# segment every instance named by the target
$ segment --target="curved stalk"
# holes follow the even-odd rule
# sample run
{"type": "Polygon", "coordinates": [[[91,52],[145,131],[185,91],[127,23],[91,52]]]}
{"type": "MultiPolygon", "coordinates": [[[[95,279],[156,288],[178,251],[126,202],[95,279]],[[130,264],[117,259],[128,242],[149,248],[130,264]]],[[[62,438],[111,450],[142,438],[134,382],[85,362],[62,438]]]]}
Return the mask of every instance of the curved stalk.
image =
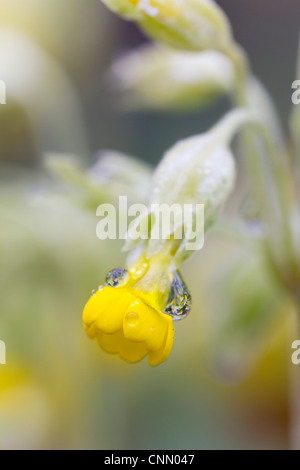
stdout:
{"type": "MultiPolygon", "coordinates": [[[[260,136],[264,140],[264,153],[259,146],[255,134],[248,129],[244,130],[242,136],[242,146],[246,159],[246,167],[250,182],[250,190],[253,199],[261,210],[263,218],[267,223],[269,232],[268,239],[271,245],[267,247],[275,261],[279,269],[285,271],[287,265],[290,272],[297,273],[298,269],[293,236],[291,229],[291,216],[294,188],[290,170],[281,154],[285,150],[278,147],[278,139],[274,139],[270,131],[263,121],[263,116],[261,116],[259,130],[260,136]],[[283,255],[277,259],[272,249],[277,242],[277,251],[283,251],[283,255]],[[269,171],[268,176],[270,180],[264,182],[264,164],[268,165],[269,171]],[[278,216],[276,226],[274,226],[274,217],[278,212],[278,216]],[[270,206],[271,201],[270,192],[274,199],[273,206],[270,206]],[[267,182],[271,182],[271,191],[267,186],[267,182]],[[278,237],[278,222],[281,230],[278,237]],[[270,158],[265,158],[265,153],[270,158]]],[[[234,97],[235,106],[249,108],[247,92],[247,87],[250,74],[250,70],[246,56],[241,48],[234,44],[226,48],[225,52],[231,59],[236,70],[234,97]]]]}

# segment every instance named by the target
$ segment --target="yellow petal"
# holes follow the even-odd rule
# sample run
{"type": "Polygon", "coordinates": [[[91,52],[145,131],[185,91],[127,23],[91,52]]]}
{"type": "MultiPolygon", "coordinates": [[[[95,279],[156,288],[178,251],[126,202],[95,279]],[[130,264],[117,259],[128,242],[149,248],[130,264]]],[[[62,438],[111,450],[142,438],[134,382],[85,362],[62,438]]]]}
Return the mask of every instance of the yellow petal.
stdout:
{"type": "Polygon", "coordinates": [[[124,313],[134,298],[126,288],[115,288],[106,286],[91,297],[84,310],[83,316],[83,320],[87,334],[92,338],[96,337],[97,329],[107,334],[112,334],[122,329],[124,313]]]}
{"type": "Polygon", "coordinates": [[[141,343],[132,342],[124,338],[123,331],[118,332],[113,334],[105,334],[101,332],[98,333],[98,341],[101,347],[107,352],[113,354],[119,354],[121,358],[128,362],[135,363],[133,362],[138,362],[144,358],[147,354],[147,350],[145,344],[141,343]]]}
{"type": "Polygon", "coordinates": [[[155,352],[150,352],[148,356],[148,361],[150,365],[154,367],[167,360],[171,352],[173,346],[174,338],[174,331],[173,322],[170,316],[168,319],[169,326],[168,324],[168,331],[165,344],[164,345],[159,351],[155,352]]]}
{"type": "Polygon", "coordinates": [[[117,333],[111,334],[107,334],[100,332],[98,332],[98,341],[100,346],[107,352],[113,354],[118,354],[121,347],[121,344],[124,338],[122,331],[118,331],[117,333]]]}
{"type": "Polygon", "coordinates": [[[102,292],[106,291],[105,299],[101,299],[101,314],[97,317],[96,321],[96,325],[99,330],[105,333],[110,334],[122,329],[124,313],[134,298],[128,291],[126,288],[118,288],[108,287],[104,288],[102,292]]]}
{"type": "Polygon", "coordinates": [[[84,323],[84,328],[86,332],[86,333],[90,339],[94,339],[97,336],[98,330],[95,324],[96,323],[93,323],[89,325],[84,323]]]}
{"type": "Polygon", "coordinates": [[[145,342],[148,351],[158,351],[165,345],[170,317],[154,309],[147,305],[141,300],[137,300],[130,305],[124,318],[123,326],[124,336],[131,341],[140,342],[145,342]]]}
{"type": "Polygon", "coordinates": [[[130,341],[125,338],[124,337],[119,354],[121,358],[128,362],[133,363],[135,363],[141,361],[147,354],[147,349],[145,344],[143,343],[134,342],[130,341]]]}

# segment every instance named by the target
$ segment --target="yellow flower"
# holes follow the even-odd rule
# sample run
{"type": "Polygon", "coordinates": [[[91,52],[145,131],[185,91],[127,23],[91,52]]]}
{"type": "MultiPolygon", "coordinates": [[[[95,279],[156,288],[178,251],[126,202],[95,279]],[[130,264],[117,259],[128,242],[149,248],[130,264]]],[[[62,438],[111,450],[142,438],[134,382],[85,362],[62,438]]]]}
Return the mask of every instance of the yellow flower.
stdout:
{"type": "Polygon", "coordinates": [[[85,307],[83,314],[83,321],[86,332],[91,339],[97,339],[101,347],[108,353],[117,354],[123,359],[131,363],[138,362],[148,355],[148,361],[151,366],[156,366],[167,359],[172,349],[174,336],[173,322],[171,316],[162,312],[167,302],[172,283],[173,274],[169,273],[168,268],[169,257],[160,254],[147,261],[143,257],[129,270],[121,284],[113,287],[113,283],[100,288],[94,293],[85,307]]]}

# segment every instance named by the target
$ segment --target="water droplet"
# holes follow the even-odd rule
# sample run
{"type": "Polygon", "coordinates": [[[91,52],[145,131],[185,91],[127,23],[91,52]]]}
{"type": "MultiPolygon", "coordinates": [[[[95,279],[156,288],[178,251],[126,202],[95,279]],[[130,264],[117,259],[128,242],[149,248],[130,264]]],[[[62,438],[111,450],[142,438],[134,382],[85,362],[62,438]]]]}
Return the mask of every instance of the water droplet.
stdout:
{"type": "Polygon", "coordinates": [[[92,291],[92,295],[96,295],[98,291],[100,291],[105,287],[102,285],[101,284],[98,288],[92,291]]]}
{"type": "Polygon", "coordinates": [[[138,324],[139,320],[139,315],[137,313],[133,312],[129,312],[128,314],[127,312],[126,318],[125,318],[128,325],[129,326],[134,327],[138,324]]]}
{"type": "Polygon", "coordinates": [[[108,273],[106,277],[105,284],[107,286],[114,287],[118,287],[126,283],[129,279],[129,275],[127,271],[127,270],[121,268],[117,268],[112,270],[108,273]]]}
{"type": "Polygon", "coordinates": [[[144,275],[149,267],[149,261],[141,261],[143,262],[138,262],[134,267],[130,269],[130,273],[133,278],[134,279],[138,280],[140,278],[144,275]]]}
{"type": "Polygon", "coordinates": [[[192,301],[190,293],[179,271],[174,271],[174,275],[172,283],[171,290],[169,298],[167,305],[165,309],[165,313],[169,315],[176,321],[183,319],[187,316],[191,309],[192,301]]]}

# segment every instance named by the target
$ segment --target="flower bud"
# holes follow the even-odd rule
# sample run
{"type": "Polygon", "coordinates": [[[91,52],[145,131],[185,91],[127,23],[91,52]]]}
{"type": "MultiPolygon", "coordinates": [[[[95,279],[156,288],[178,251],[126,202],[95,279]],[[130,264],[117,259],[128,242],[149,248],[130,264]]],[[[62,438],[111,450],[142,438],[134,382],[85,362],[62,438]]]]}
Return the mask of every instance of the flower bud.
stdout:
{"type": "Polygon", "coordinates": [[[102,203],[111,203],[116,202],[119,196],[127,196],[130,203],[139,202],[143,202],[146,200],[153,171],[151,167],[145,163],[133,157],[123,154],[119,152],[106,150],[98,152],[95,156],[97,160],[92,167],[87,170],[83,169],[80,164],[79,159],[74,156],[57,154],[46,154],[44,161],[47,168],[57,178],[68,187],[75,202],[93,211],[102,203]]]}
{"type": "Polygon", "coordinates": [[[102,0],[108,7],[125,18],[135,20],[142,29],[152,38],[162,43],[181,49],[195,50],[214,49],[222,49],[231,39],[231,31],[228,20],[220,7],[211,0],[102,0]]]}
{"type": "Polygon", "coordinates": [[[143,108],[154,109],[174,109],[178,110],[203,107],[225,94],[230,93],[234,85],[234,71],[231,61],[222,54],[216,51],[208,51],[200,53],[176,51],[155,45],[148,45],[129,53],[114,63],[112,70],[112,75],[123,100],[123,104],[126,109],[139,109],[143,108]]]}
{"type": "MultiPolygon", "coordinates": [[[[235,181],[235,164],[233,156],[229,148],[216,140],[213,133],[208,133],[199,136],[195,136],[177,143],[165,156],[155,173],[152,181],[153,187],[150,199],[152,204],[166,204],[171,205],[175,204],[186,205],[193,205],[195,211],[197,205],[204,204],[204,225],[196,223],[196,212],[185,221],[184,236],[177,251],[175,259],[180,263],[192,253],[187,248],[187,243],[190,238],[189,233],[193,232],[192,225],[196,231],[195,236],[199,241],[203,238],[204,232],[215,223],[221,209],[232,189],[235,181]]],[[[159,245],[156,240],[149,240],[149,249],[155,252],[159,245]]],[[[174,231],[179,228],[174,226],[174,231]]]]}
{"type": "MultiPolygon", "coordinates": [[[[214,224],[233,187],[235,180],[235,162],[230,147],[231,140],[239,128],[253,118],[244,110],[238,110],[230,113],[213,128],[209,132],[180,141],[166,153],[154,174],[152,180],[152,189],[148,202],[148,211],[140,215],[129,228],[127,242],[124,249],[131,249],[136,245],[136,241],[143,244],[148,258],[160,251],[167,242],[173,244],[172,252],[175,267],[177,267],[195,251],[202,247],[199,241],[203,240],[204,232],[214,224]],[[165,209],[169,207],[172,211],[169,232],[160,238],[156,236],[157,212],[153,210],[158,207],[165,209]],[[190,208],[188,217],[180,218],[179,208],[190,208]],[[197,212],[200,205],[204,207],[204,224],[201,220],[201,213],[197,212]],[[191,242],[192,238],[196,240],[195,249],[191,248],[191,242]],[[131,235],[131,230],[139,235],[139,239],[131,235]],[[182,234],[181,238],[177,236],[180,230],[182,234]],[[150,231],[148,224],[150,219],[150,231]]],[[[161,218],[166,218],[163,214],[161,218]]]]}

